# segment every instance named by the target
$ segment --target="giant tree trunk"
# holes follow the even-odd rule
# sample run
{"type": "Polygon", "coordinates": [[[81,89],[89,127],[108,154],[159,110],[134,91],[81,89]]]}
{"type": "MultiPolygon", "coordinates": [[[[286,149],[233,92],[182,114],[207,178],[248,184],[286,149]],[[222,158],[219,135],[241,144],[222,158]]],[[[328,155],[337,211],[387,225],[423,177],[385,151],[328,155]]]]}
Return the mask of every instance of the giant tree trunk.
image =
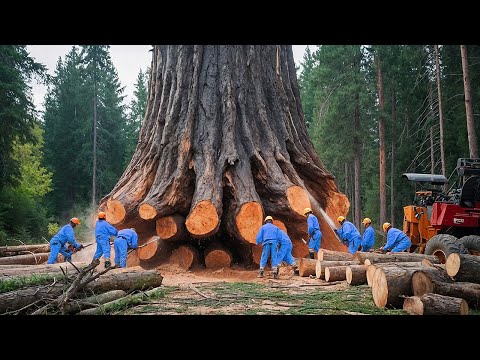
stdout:
{"type": "MultiPolygon", "coordinates": [[[[135,226],[140,232],[140,238],[155,235],[159,228],[157,220],[173,215],[185,217],[185,241],[196,247],[199,241],[227,240],[232,252],[248,253],[237,249],[253,243],[266,214],[284,223],[296,249],[303,238],[307,238],[307,228],[303,209],[310,206],[318,218],[323,232],[322,247],[345,251],[345,247],[339,243],[327,222],[348,212],[349,203],[345,196],[338,192],[333,176],[324,168],[308,136],[301,105],[291,46],[279,45],[159,45],[154,46],[146,111],[136,150],[129,165],[115,187],[101,202],[99,208],[106,211],[108,221],[120,228],[135,226]]],[[[250,255],[243,258],[244,263],[252,260],[250,255]]]]}

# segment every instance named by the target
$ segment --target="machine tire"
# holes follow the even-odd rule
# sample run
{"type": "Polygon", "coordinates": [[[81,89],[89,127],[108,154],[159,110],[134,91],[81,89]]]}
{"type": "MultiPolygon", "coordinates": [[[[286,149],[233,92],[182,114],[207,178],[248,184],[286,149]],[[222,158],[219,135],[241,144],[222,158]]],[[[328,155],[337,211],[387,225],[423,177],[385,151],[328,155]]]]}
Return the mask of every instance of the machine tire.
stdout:
{"type": "Polygon", "coordinates": [[[436,255],[441,263],[445,263],[448,256],[452,253],[468,254],[467,250],[459,239],[452,235],[446,234],[437,234],[427,241],[425,249],[425,255],[436,255]]]}
{"type": "Polygon", "coordinates": [[[476,253],[480,252],[480,235],[468,235],[460,238],[459,240],[467,250],[469,253],[476,252],[476,253]]]}

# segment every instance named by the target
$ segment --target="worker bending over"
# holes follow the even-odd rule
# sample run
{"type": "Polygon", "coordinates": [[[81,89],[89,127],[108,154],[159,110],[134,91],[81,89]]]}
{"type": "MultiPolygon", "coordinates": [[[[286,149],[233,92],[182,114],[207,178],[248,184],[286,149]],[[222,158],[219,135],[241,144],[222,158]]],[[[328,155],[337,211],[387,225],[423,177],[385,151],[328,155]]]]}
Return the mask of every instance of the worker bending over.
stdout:
{"type": "Polygon", "coordinates": [[[281,229],[279,229],[280,237],[279,245],[280,247],[278,251],[277,256],[276,267],[278,268],[284,260],[288,265],[293,266],[294,270],[294,275],[299,275],[299,270],[295,260],[292,255],[292,251],[293,247],[292,242],[287,233],[281,229]]]}
{"type": "Polygon", "coordinates": [[[272,268],[274,274],[274,278],[278,280],[277,253],[277,245],[280,241],[280,229],[273,224],[273,220],[272,216],[266,216],[264,220],[264,224],[260,229],[256,237],[256,245],[262,245],[262,252],[261,256],[259,273],[258,277],[262,278],[264,275],[264,269],[270,256],[272,268]]]}
{"type": "Polygon", "coordinates": [[[64,226],[54,235],[50,241],[50,254],[48,259],[47,264],[53,264],[57,262],[58,253],[62,254],[65,258],[66,261],[71,261],[71,257],[75,248],[79,250],[83,248],[83,245],[79,244],[76,240],[74,234],[74,230],[75,226],[80,224],[80,220],[75,217],[70,220],[69,224],[64,226]],[[67,242],[74,248],[70,248],[65,246],[67,242]]]}
{"type": "Polygon", "coordinates": [[[322,234],[320,230],[320,226],[317,217],[313,213],[312,208],[304,208],[304,214],[307,218],[308,233],[310,237],[308,245],[309,251],[309,255],[311,259],[314,259],[314,254],[318,252],[320,248],[321,244],[322,234]]]}
{"type": "Polygon", "coordinates": [[[114,240],[115,262],[115,267],[119,266],[123,268],[126,268],[127,257],[128,253],[128,249],[134,249],[138,247],[138,236],[134,228],[126,229],[120,230],[114,240]]]}
{"type": "Polygon", "coordinates": [[[362,237],[361,246],[361,251],[364,252],[368,252],[373,246],[375,242],[375,232],[371,224],[371,219],[369,218],[363,218],[365,219],[362,221],[362,225],[363,223],[365,229],[362,237]]]}
{"type": "Polygon", "coordinates": [[[409,249],[412,243],[410,238],[402,231],[396,228],[393,228],[390,223],[387,222],[382,225],[383,231],[387,233],[387,243],[378,250],[384,251],[397,252],[403,252],[409,249]]]}
{"type": "Polygon", "coordinates": [[[348,246],[348,250],[350,254],[356,253],[361,243],[361,236],[358,230],[352,222],[346,221],[345,217],[339,216],[337,220],[341,226],[340,229],[333,229],[338,235],[342,241],[342,243],[348,246]]]}

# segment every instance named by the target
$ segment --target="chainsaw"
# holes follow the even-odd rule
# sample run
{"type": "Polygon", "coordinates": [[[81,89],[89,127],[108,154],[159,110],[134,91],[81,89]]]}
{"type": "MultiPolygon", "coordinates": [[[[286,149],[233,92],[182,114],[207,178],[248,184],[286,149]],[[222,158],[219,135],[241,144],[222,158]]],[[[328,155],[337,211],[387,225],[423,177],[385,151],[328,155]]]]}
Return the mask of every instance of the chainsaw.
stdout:
{"type": "Polygon", "coordinates": [[[93,245],[93,242],[85,245],[83,245],[83,247],[79,250],[80,249],[75,249],[73,245],[71,244],[68,245],[67,249],[73,253],[80,251],[85,248],[89,246],[93,245]]]}

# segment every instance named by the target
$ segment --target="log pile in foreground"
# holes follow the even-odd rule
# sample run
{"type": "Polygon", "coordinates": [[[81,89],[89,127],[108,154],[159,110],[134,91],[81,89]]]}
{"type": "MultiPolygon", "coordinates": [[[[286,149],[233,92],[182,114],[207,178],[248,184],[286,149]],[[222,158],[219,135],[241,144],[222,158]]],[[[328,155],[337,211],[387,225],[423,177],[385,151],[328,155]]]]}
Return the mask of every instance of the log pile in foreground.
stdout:
{"type": "Polygon", "coordinates": [[[428,293],[419,297],[415,296],[405,298],[403,305],[403,309],[409,314],[414,315],[468,315],[468,304],[464,299],[430,293],[428,293]]]}
{"type": "Polygon", "coordinates": [[[371,264],[381,263],[400,262],[420,262],[425,259],[428,260],[434,264],[438,264],[439,260],[436,256],[432,255],[428,255],[413,253],[394,253],[382,254],[370,252],[355,252],[354,258],[360,262],[360,264],[364,264],[365,260],[369,260],[371,264]]]}
{"type": "Polygon", "coordinates": [[[360,263],[359,262],[355,260],[341,261],[333,261],[317,260],[315,270],[315,277],[318,279],[325,279],[325,268],[327,267],[340,266],[357,265],[360,263]]]}
{"type": "MultiPolygon", "coordinates": [[[[95,271],[100,261],[96,260],[84,267],[77,267],[75,272],[71,269],[60,273],[50,273],[47,283],[43,285],[25,286],[0,294],[0,314],[65,314],[74,313],[88,307],[96,307],[104,301],[109,301],[123,294],[138,290],[143,290],[161,285],[163,278],[158,270],[149,270],[137,271],[141,268],[123,269],[110,268],[100,271],[95,271]],[[100,295],[116,289],[115,293],[100,295]],[[96,296],[94,302],[92,295],[96,296]]],[[[52,266],[53,270],[62,266],[52,266]]],[[[4,277],[1,281],[10,277],[4,277]]]]}
{"type": "Polygon", "coordinates": [[[480,283],[480,256],[453,253],[448,256],[446,263],[446,268],[447,274],[453,278],[457,281],[480,283]]]}

